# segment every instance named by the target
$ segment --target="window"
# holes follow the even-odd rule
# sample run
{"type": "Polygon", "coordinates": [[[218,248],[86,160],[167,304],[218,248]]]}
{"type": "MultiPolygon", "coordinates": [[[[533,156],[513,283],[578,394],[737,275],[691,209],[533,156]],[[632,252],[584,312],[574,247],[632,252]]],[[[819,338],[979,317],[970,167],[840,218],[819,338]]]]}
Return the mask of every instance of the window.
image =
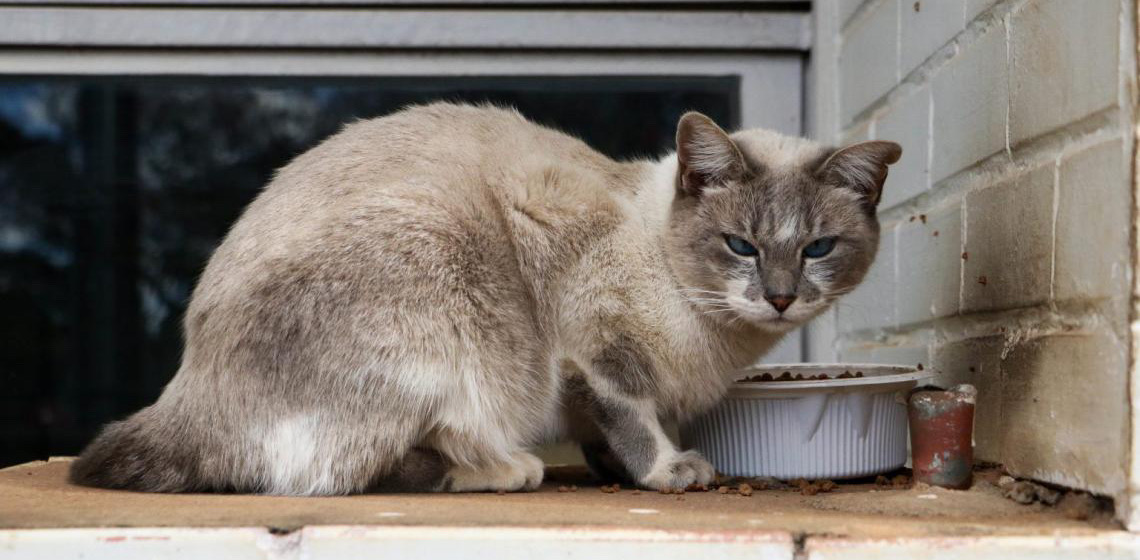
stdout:
{"type": "MultiPolygon", "coordinates": [[[[199,271],[229,226],[276,169],[352,120],[386,114],[404,105],[440,99],[511,104],[536,121],[570,132],[615,158],[653,156],[671,148],[676,120],[687,109],[701,110],[727,126],[763,126],[800,133],[802,52],[806,45],[807,13],[654,7],[614,10],[585,8],[413,9],[369,5],[363,8],[290,7],[162,2],[143,4],[110,1],[99,4],[0,8],[0,36],[21,47],[0,56],[0,317],[0,384],[0,465],[78,451],[100,425],[151,403],[177,368],[181,347],[180,318],[199,271]],[[69,30],[67,35],[35,34],[30,20],[51,31],[69,30]]],[[[798,340],[793,339],[782,360],[799,357],[798,340]]]]}

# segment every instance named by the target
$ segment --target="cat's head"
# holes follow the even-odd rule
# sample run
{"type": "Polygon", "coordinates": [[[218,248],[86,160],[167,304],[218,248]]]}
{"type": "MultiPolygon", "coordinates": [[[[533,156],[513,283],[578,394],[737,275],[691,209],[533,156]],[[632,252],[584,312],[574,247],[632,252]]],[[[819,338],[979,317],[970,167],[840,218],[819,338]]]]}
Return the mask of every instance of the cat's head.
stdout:
{"type": "Polygon", "coordinates": [[[837,149],[763,130],[750,130],[728,135],[703,114],[687,113],[678,124],[676,190],[667,232],[669,260],[687,298],[709,315],[728,322],[743,321],[769,331],[782,332],[803,324],[860,283],[875,258],[880,230],[875,213],[889,166],[902,156],[899,144],[875,140],[837,149]]]}

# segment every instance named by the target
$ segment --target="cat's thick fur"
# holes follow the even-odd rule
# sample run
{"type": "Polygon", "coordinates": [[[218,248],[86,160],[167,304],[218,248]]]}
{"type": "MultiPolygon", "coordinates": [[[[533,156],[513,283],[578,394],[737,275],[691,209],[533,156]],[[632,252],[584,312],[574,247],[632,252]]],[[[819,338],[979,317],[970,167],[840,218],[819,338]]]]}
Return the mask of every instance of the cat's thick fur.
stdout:
{"type": "Polygon", "coordinates": [[[105,428],[72,466],[71,479],[79,484],[160,492],[225,491],[318,495],[390,490],[532,490],[542,480],[542,462],[526,450],[541,442],[566,436],[611,453],[637,483],[654,489],[709,482],[714,470],[696,453],[679,451],[661,429],[662,418],[684,420],[718,402],[733,371],[756,360],[785,334],[858,285],[874,257],[879,232],[874,210],[887,169],[901,153],[893,142],[870,142],[839,150],[759,130],[727,135],[707,118],[691,112],[678,125],[678,152],[657,162],[614,162],[567,135],[530,123],[511,110],[435,103],[352,125],[284,167],[236,223],[200,278],[185,319],[186,346],[181,367],[156,404],[105,428]],[[835,249],[823,259],[805,259],[803,246],[820,237],[837,237],[835,249]],[[736,254],[725,245],[726,235],[737,235],[758,248],[755,258],[736,254]],[[781,314],[769,300],[775,295],[792,304],[781,314]]]}

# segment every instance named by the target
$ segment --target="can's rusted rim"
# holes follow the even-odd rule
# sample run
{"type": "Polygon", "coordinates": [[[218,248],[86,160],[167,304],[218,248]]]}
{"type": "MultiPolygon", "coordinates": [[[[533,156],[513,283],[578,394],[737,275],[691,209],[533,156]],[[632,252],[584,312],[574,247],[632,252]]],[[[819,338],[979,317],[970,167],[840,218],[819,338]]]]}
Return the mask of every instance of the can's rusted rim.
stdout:
{"type": "Polygon", "coordinates": [[[924,370],[920,371],[914,367],[885,364],[797,364],[775,365],[766,364],[747,368],[740,371],[730,390],[730,395],[755,396],[759,393],[768,394],[839,391],[882,390],[894,385],[913,385],[918,381],[932,378],[936,375],[936,371],[924,370]],[[776,378],[785,372],[790,372],[793,376],[801,373],[804,377],[824,374],[833,378],[824,380],[769,381],[746,382],[741,379],[767,373],[776,378]],[[854,372],[859,371],[864,373],[864,377],[836,379],[835,377],[847,371],[854,372]]]}

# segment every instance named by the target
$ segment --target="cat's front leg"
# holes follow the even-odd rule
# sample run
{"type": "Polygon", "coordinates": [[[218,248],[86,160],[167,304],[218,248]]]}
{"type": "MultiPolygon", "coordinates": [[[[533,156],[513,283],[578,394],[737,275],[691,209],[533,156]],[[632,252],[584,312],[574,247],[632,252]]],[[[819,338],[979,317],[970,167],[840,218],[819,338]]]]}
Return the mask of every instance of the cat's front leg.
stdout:
{"type": "Polygon", "coordinates": [[[574,400],[593,421],[604,436],[609,448],[638,484],[652,489],[684,488],[692,484],[709,484],[715,476],[715,469],[695,451],[679,451],[668,437],[661,424],[653,400],[627,394],[602,379],[594,379],[588,382],[582,377],[575,377],[568,382],[567,390],[574,400]]]}

